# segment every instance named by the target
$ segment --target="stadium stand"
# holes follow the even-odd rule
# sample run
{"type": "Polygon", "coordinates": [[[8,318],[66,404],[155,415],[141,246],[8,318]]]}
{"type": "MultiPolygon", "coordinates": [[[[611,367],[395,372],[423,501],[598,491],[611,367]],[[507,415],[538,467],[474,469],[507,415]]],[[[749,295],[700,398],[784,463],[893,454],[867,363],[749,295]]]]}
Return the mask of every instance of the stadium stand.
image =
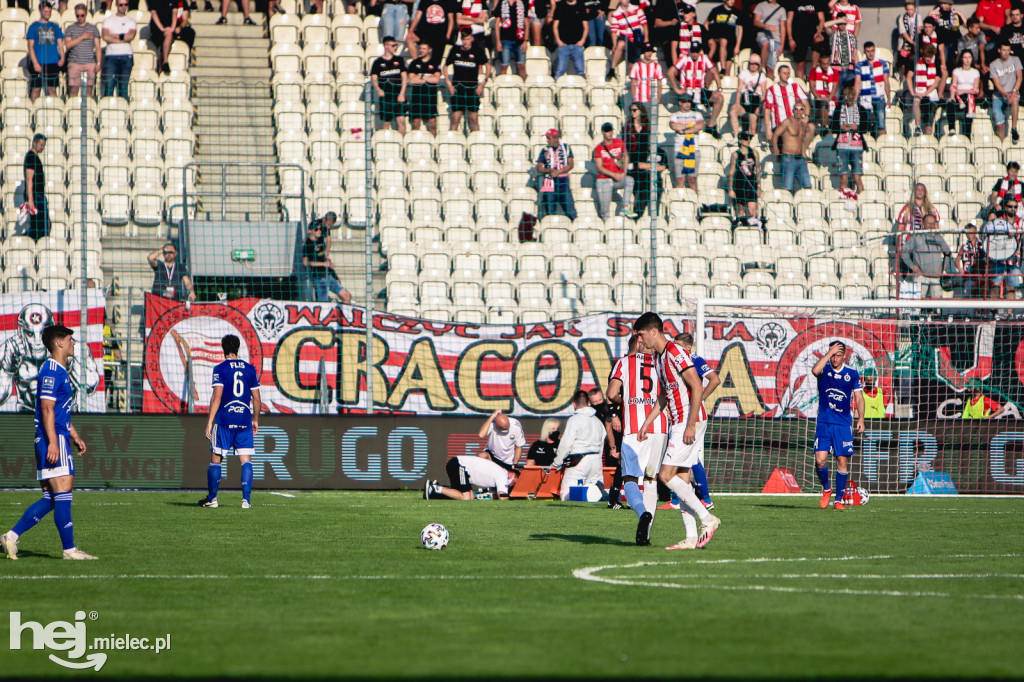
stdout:
{"type": "MultiPolygon", "coordinates": [[[[864,191],[855,202],[837,195],[830,134],[812,140],[811,188],[792,193],[772,188],[777,162],[764,148],[766,131],[757,135],[763,225],[738,226],[717,207],[727,202],[724,173],[735,147],[726,106],[715,122],[725,138],[699,134],[698,190],[674,189],[666,171],[656,216],[599,218],[594,201],[593,150],[603,123],[623,126],[624,64],[616,81],[604,81],[608,54],[602,47],[587,47],[585,74],[551,79],[551,58],[545,47],[528,47],[525,80],[511,73],[492,77],[482,95],[479,132],[449,129],[447,97],[439,99],[436,137],[425,131],[374,130],[369,156],[366,149],[367,105],[363,91],[371,62],[382,53],[376,17],[347,14],[341,3],[326,3],[325,13],[309,14],[290,1],[262,27],[241,25],[241,15],[231,14],[227,25],[212,25],[217,16],[195,12],[196,55],[180,42],[172,47],[170,75],[155,74],[156,54],[145,27],[136,40],[129,101],[113,97],[87,101],[85,179],[82,183],[82,103],[51,96],[29,102],[25,74],[25,31],[35,15],[14,7],[0,13],[0,94],[4,102],[0,135],[4,291],[65,288],[82,279],[81,251],[89,256],[85,275],[108,290],[118,334],[137,344],[123,313],[135,314],[152,277],[143,255],[174,233],[184,211],[238,215],[299,216],[303,194],[312,217],[333,211],[343,218],[331,254],[341,280],[365,303],[360,286],[370,267],[378,306],[402,314],[472,321],[527,321],[613,309],[638,310],[650,300],[644,281],[662,313],[681,311],[696,296],[811,298],[888,297],[894,293],[885,238],[917,180],[928,186],[943,231],[957,232],[978,214],[1008,161],[1023,159],[1018,145],[997,138],[981,109],[970,139],[959,135],[904,137],[904,115],[895,103],[885,110],[888,133],[871,142],[864,154],[864,191]],[[579,216],[574,222],[556,214],[538,221],[534,242],[518,242],[517,227],[524,214],[536,214],[536,192],[527,185],[546,130],[558,127],[577,160],[569,180],[579,216]],[[24,154],[37,131],[48,135],[45,159],[53,232],[38,244],[16,236],[24,154]],[[287,168],[182,173],[192,163],[295,164],[287,168]],[[220,186],[269,189],[259,207],[250,199],[220,198],[220,186]],[[372,229],[378,250],[369,263],[361,256],[364,229],[372,229]]],[[[672,147],[669,121],[677,106],[666,97],[653,114],[658,146],[672,147]]],[[[736,98],[737,76],[726,75],[721,84],[727,105],[736,98]]],[[[145,0],[133,15],[142,28],[149,21],[145,0]]],[[[741,51],[734,74],[744,70],[751,52],[741,51]]],[[[878,57],[891,65],[893,52],[879,46],[878,57]]],[[[889,80],[893,93],[905,90],[895,73],[889,80]]],[[[58,19],[64,26],[74,20],[71,9],[58,19]]]]}

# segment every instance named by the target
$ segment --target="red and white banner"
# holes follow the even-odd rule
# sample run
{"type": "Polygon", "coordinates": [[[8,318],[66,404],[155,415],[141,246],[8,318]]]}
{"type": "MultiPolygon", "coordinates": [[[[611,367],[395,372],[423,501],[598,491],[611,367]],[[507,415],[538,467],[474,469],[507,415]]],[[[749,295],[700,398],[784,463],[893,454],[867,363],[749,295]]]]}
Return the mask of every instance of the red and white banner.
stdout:
{"type": "MultiPolygon", "coordinates": [[[[496,408],[518,416],[568,415],[574,391],[605,386],[615,360],[625,354],[634,316],[609,314],[531,325],[486,325],[434,322],[384,313],[373,316],[374,410],[432,415],[489,413],[496,408]]],[[[270,412],[314,414],[321,410],[321,362],[327,387],[323,397],[331,412],[365,410],[365,311],[357,307],[244,298],[223,304],[182,304],[147,295],[144,412],[180,412],[186,409],[190,389],[197,410],[204,411],[210,399],[212,367],[222,359],[220,340],[227,333],[238,335],[242,342],[241,354],[260,371],[263,403],[270,412]],[[191,364],[194,381],[186,381],[186,368],[191,364]]],[[[853,367],[875,369],[884,393],[890,394],[890,365],[897,329],[892,321],[835,322],[824,319],[710,319],[705,332],[705,360],[722,375],[723,384],[708,407],[715,416],[814,417],[817,410],[817,391],[809,377],[811,367],[833,338],[844,339],[853,352],[853,367]]],[[[666,318],[666,333],[692,331],[692,319],[666,318]]]]}
{"type": "Polygon", "coordinates": [[[76,392],[75,411],[106,412],[106,402],[102,368],[103,343],[102,338],[105,301],[101,290],[89,289],[87,299],[87,317],[85,329],[81,324],[80,291],[13,293],[0,296],[0,412],[34,412],[37,374],[49,355],[42,343],[41,332],[46,327],[57,323],[72,329],[78,342],[87,342],[89,351],[83,364],[79,353],[71,358],[68,370],[76,392]],[[84,396],[84,409],[79,410],[78,396],[84,396]]]}

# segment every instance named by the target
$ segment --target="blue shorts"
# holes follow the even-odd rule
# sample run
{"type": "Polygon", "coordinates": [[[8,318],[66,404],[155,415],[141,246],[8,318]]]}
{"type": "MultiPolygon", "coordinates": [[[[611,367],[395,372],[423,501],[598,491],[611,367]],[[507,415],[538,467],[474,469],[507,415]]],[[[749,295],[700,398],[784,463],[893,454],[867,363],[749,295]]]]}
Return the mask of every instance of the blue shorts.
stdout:
{"type": "Polygon", "coordinates": [[[1008,288],[1015,289],[1021,288],[1024,281],[1022,277],[1022,272],[1019,267],[1007,265],[1006,261],[993,261],[990,265],[989,273],[993,276],[991,281],[993,285],[997,286],[1001,284],[1005,281],[1008,288]]]}
{"type": "Polygon", "coordinates": [[[254,446],[252,426],[232,426],[216,424],[215,440],[211,444],[211,452],[219,456],[225,456],[232,453],[241,456],[254,456],[254,446]]]}
{"type": "Polygon", "coordinates": [[[837,457],[842,456],[849,457],[854,455],[853,434],[852,426],[820,423],[816,424],[814,452],[831,452],[837,457]]]}
{"type": "Polygon", "coordinates": [[[45,480],[62,476],[74,475],[75,471],[73,458],[69,436],[62,434],[57,434],[58,445],[60,457],[56,464],[50,465],[46,460],[48,444],[45,436],[36,436],[35,441],[35,448],[37,475],[37,480],[45,480]]]}

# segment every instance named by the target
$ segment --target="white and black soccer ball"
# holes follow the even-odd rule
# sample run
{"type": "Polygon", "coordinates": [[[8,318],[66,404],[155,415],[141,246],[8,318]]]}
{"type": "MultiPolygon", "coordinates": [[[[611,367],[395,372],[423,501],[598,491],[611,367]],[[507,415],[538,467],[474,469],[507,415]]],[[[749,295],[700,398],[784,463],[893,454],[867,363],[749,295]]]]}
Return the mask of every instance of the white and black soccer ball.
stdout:
{"type": "Polygon", "coordinates": [[[860,498],[859,504],[862,506],[867,504],[870,498],[870,494],[865,488],[861,487],[858,491],[860,498]]]}
{"type": "Polygon", "coordinates": [[[421,543],[424,548],[430,550],[441,550],[445,548],[449,541],[449,532],[445,526],[437,523],[432,523],[424,527],[421,533],[421,543]]]}

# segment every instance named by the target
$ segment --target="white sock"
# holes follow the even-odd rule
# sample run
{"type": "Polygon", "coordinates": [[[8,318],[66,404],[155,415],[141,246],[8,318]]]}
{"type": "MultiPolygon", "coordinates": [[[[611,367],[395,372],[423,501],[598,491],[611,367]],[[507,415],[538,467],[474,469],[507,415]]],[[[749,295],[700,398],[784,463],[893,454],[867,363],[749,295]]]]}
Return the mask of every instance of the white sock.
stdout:
{"type": "Polygon", "coordinates": [[[695,542],[698,538],[696,519],[686,511],[682,511],[681,514],[684,524],[686,532],[686,540],[695,542]]]}
{"type": "Polygon", "coordinates": [[[652,480],[644,480],[642,490],[644,505],[647,510],[653,515],[655,515],[658,504],[657,493],[657,483],[652,480]]]}
{"type": "Polygon", "coordinates": [[[666,484],[670,489],[676,493],[682,503],[686,507],[700,520],[702,524],[707,520],[710,515],[696,494],[692,485],[677,476],[673,476],[666,484]]]}

